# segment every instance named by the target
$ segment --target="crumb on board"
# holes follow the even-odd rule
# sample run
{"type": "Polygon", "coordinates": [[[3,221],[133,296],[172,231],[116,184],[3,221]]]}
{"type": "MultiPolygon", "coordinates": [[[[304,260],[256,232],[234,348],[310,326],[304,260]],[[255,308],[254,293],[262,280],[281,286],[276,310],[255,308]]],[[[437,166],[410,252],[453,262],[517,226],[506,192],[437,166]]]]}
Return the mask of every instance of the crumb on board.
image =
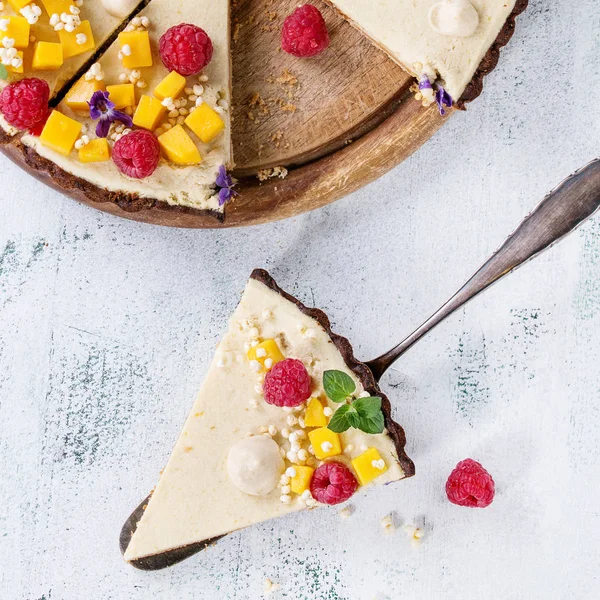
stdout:
{"type": "Polygon", "coordinates": [[[273,168],[260,170],[257,174],[257,178],[261,181],[265,181],[269,179],[279,177],[277,178],[284,179],[288,174],[288,170],[282,166],[278,166],[273,168]]]}

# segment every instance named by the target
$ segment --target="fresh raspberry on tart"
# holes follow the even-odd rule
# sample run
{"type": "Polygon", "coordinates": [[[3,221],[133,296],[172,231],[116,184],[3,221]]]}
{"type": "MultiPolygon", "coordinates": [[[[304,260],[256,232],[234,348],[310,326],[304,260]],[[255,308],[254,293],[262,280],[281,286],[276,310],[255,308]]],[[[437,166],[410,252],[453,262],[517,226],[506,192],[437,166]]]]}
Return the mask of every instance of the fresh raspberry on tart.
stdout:
{"type": "Polygon", "coordinates": [[[119,139],[113,147],[112,158],[114,162],[122,173],[130,177],[137,179],[142,179],[150,176],[155,170],[160,159],[160,146],[156,136],[147,131],[141,130],[136,130],[119,139]]]}
{"type": "Polygon", "coordinates": [[[310,490],[314,499],[324,504],[333,505],[341,503],[349,499],[355,493],[358,488],[358,483],[355,477],[348,467],[341,463],[336,461],[331,461],[320,465],[314,473],[310,485],[310,490]]]}
{"type": "Polygon", "coordinates": [[[198,26],[184,23],[170,28],[160,38],[159,46],[161,59],[166,68],[185,76],[197,75],[210,63],[213,53],[212,41],[206,32],[198,26]]]}
{"type": "Polygon", "coordinates": [[[274,365],[266,375],[263,386],[265,401],[269,404],[281,407],[293,407],[298,406],[305,402],[310,396],[311,392],[311,379],[305,366],[300,360],[289,358],[274,365]]]}
{"type": "Polygon", "coordinates": [[[9,124],[21,130],[33,128],[45,119],[48,114],[48,105],[50,89],[46,81],[36,78],[28,78],[7,85],[0,94],[0,110],[9,124]]]}

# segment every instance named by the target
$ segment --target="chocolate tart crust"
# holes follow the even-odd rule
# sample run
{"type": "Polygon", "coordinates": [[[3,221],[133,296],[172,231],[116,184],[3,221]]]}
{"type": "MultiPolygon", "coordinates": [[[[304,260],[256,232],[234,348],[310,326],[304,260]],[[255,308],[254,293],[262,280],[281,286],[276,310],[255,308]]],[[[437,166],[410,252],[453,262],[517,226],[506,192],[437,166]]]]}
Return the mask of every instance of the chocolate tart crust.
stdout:
{"type": "Polygon", "coordinates": [[[221,223],[224,219],[224,212],[196,209],[189,207],[173,205],[151,198],[128,193],[111,191],[95,185],[84,179],[69,173],[61,168],[53,162],[39,155],[36,150],[23,144],[20,140],[20,135],[13,138],[0,130],[0,149],[7,157],[33,177],[62,193],[66,193],[83,203],[90,201],[104,204],[108,203],[114,205],[114,209],[109,211],[120,216],[127,217],[127,213],[135,213],[149,209],[181,214],[190,214],[211,216],[221,223]]]}
{"type": "MultiPolygon", "coordinates": [[[[415,465],[405,452],[406,439],[404,429],[392,419],[390,402],[386,395],[382,393],[369,368],[363,363],[357,360],[349,340],[332,332],[329,319],[323,311],[315,308],[310,308],[280,288],[268,272],[262,269],[255,269],[249,277],[261,283],[298,307],[301,312],[318,322],[328,335],[339,351],[348,367],[352,370],[359,379],[365,390],[374,395],[381,397],[386,429],[395,446],[398,457],[398,461],[404,473],[405,478],[413,476],[415,472],[415,465]]],[[[220,536],[184,546],[158,554],[131,561],[131,565],[141,570],[159,570],[173,565],[211,546],[224,536],[220,536]]],[[[132,513],[122,527],[119,539],[120,550],[123,555],[129,544],[151,496],[151,493],[132,513]]]]}
{"type": "MultiPolygon", "coordinates": [[[[506,45],[513,36],[515,28],[515,18],[527,8],[529,0],[517,0],[512,11],[495,41],[484,56],[479,65],[473,77],[465,89],[460,99],[454,103],[455,107],[461,110],[466,110],[466,103],[472,102],[483,92],[484,77],[496,68],[500,55],[500,49],[506,45]]],[[[354,27],[362,31],[362,29],[333,4],[330,0],[324,0],[324,2],[339,14],[354,27]]],[[[366,37],[392,60],[397,63],[386,49],[374,41],[364,32],[363,33],[366,37]]],[[[402,68],[406,70],[402,64],[398,63],[402,68]]]]}

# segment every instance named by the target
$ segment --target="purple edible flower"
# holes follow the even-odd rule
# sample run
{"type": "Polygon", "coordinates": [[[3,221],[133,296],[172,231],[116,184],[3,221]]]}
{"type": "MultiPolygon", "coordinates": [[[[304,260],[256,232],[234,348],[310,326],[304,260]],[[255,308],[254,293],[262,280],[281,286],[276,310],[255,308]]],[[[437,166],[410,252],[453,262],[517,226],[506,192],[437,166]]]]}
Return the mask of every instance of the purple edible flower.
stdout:
{"type": "Polygon", "coordinates": [[[132,118],[124,113],[115,109],[115,104],[110,101],[108,92],[96,91],[92,96],[88,103],[89,107],[90,116],[92,120],[99,120],[96,129],[96,135],[100,138],[107,138],[111,124],[114,122],[119,121],[129,128],[133,126],[132,118]]]}
{"type": "Polygon", "coordinates": [[[419,90],[430,89],[432,89],[432,85],[430,81],[428,76],[424,73],[419,80],[419,90]]]}
{"type": "Polygon", "coordinates": [[[225,166],[221,165],[215,182],[218,189],[219,202],[219,206],[222,206],[238,194],[233,188],[236,184],[235,180],[228,174],[225,166]]]}
{"type": "Polygon", "coordinates": [[[442,85],[438,83],[436,87],[435,98],[440,113],[443,117],[446,113],[444,106],[449,108],[453,106],[453,101],[451,97],[448,92],[444,89],[442,85]]]}

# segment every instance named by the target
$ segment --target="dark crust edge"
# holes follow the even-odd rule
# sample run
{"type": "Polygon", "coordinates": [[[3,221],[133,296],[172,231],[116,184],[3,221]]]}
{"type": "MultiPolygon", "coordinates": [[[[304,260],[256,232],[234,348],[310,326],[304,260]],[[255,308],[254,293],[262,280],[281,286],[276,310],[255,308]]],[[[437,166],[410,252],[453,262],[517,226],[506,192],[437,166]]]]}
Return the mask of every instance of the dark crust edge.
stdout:
{"type": "MultiPolygon", "coordinates": [[[[394,443],[398,456],[398,460],[406,478],[415,475],[415,465],[405,452],[406,439],[404,429],[391,418],[391,405],[386,395],[382,393],[372,373],[367,365],[357,360],[349,340],[332,332],[329,319],[323,311],[315,308],[310,308],[280,288],[268,272],[262,269],[255,269],[249,277],[261,283],[298,307],[301,312],[318,322],[329,336],[341,354],[346,364],[357,376],[366,391],[382,398],[382,408],[388,433],[394,443]]],[[[209,547],[225,536],[219,536],[209,539],[132,561],[129,564],[138,569],[148,571],[160,570],[174,565],[209,547]]],[[[151,494],[142,501],[128,518],[122,527],[119,538],[120,552],[124,554],[129,544],[151,496],[151,494]]]]}
{"type": "MultiPolygon", "coordinates": [[[[498,63],[500,55],[500,49],[506,45],[513,36],[515,29],[515,18],[527,8],[529,0],[516,0],[515,6],[506,21],[496,39],[482,59],[470,82],[466,87],[460,99],[454,103],[455,107],[461,110],[466,110],[466,104],[476,99],[483,91],[484,80],[485,76],[495,69],[498,63]]],[[[341,11],[338,7],[334,5],[332,0],[324,0],[326,4],[336,11],[337,13],[354,27],[360,29],[356,24],[341,11]]],[[[392,60],[397,63],[387,50],[371,40],[374,45],[378,47],[392,60]]],[[[361,33],[370,39],[364,32],[361,33]]],[[[398,64],[406,70],[399,62],[398,64]]]]}
{"type": "Polygon", "coordinates": [[[97,186],[86,180],[69,173],[50,160],[40,156],[34,148],[24,145],[17,136],[12,137],[2,131],[0,135],[0,149],[7,157],[33,177],[62,193],[67,192],[80,202],[91,201],[95,203],[111,203],[117,206],[126,213],[134,213],[151,209],[183,214],[192,214],[209,216],[215,218],[218,222],[223,222],[225,217],[224,212],[173,205],[151,198],[128,193],[111,191],[97,186]]]}
{"type": "Polygon", "coordinates": [[[517,0],[513,9],[496,39],[480,63],[472,79],[465,89],[461,97],[456,104],[458,109],[465,110],[466,104],[476,99],[483,92],[484,81],[485,77],[496,68],[500,57],[500,51],[510,40],[515,32],[516,22],[516,17],[526,10],[528,6],[529,0],[517,0]]]}

